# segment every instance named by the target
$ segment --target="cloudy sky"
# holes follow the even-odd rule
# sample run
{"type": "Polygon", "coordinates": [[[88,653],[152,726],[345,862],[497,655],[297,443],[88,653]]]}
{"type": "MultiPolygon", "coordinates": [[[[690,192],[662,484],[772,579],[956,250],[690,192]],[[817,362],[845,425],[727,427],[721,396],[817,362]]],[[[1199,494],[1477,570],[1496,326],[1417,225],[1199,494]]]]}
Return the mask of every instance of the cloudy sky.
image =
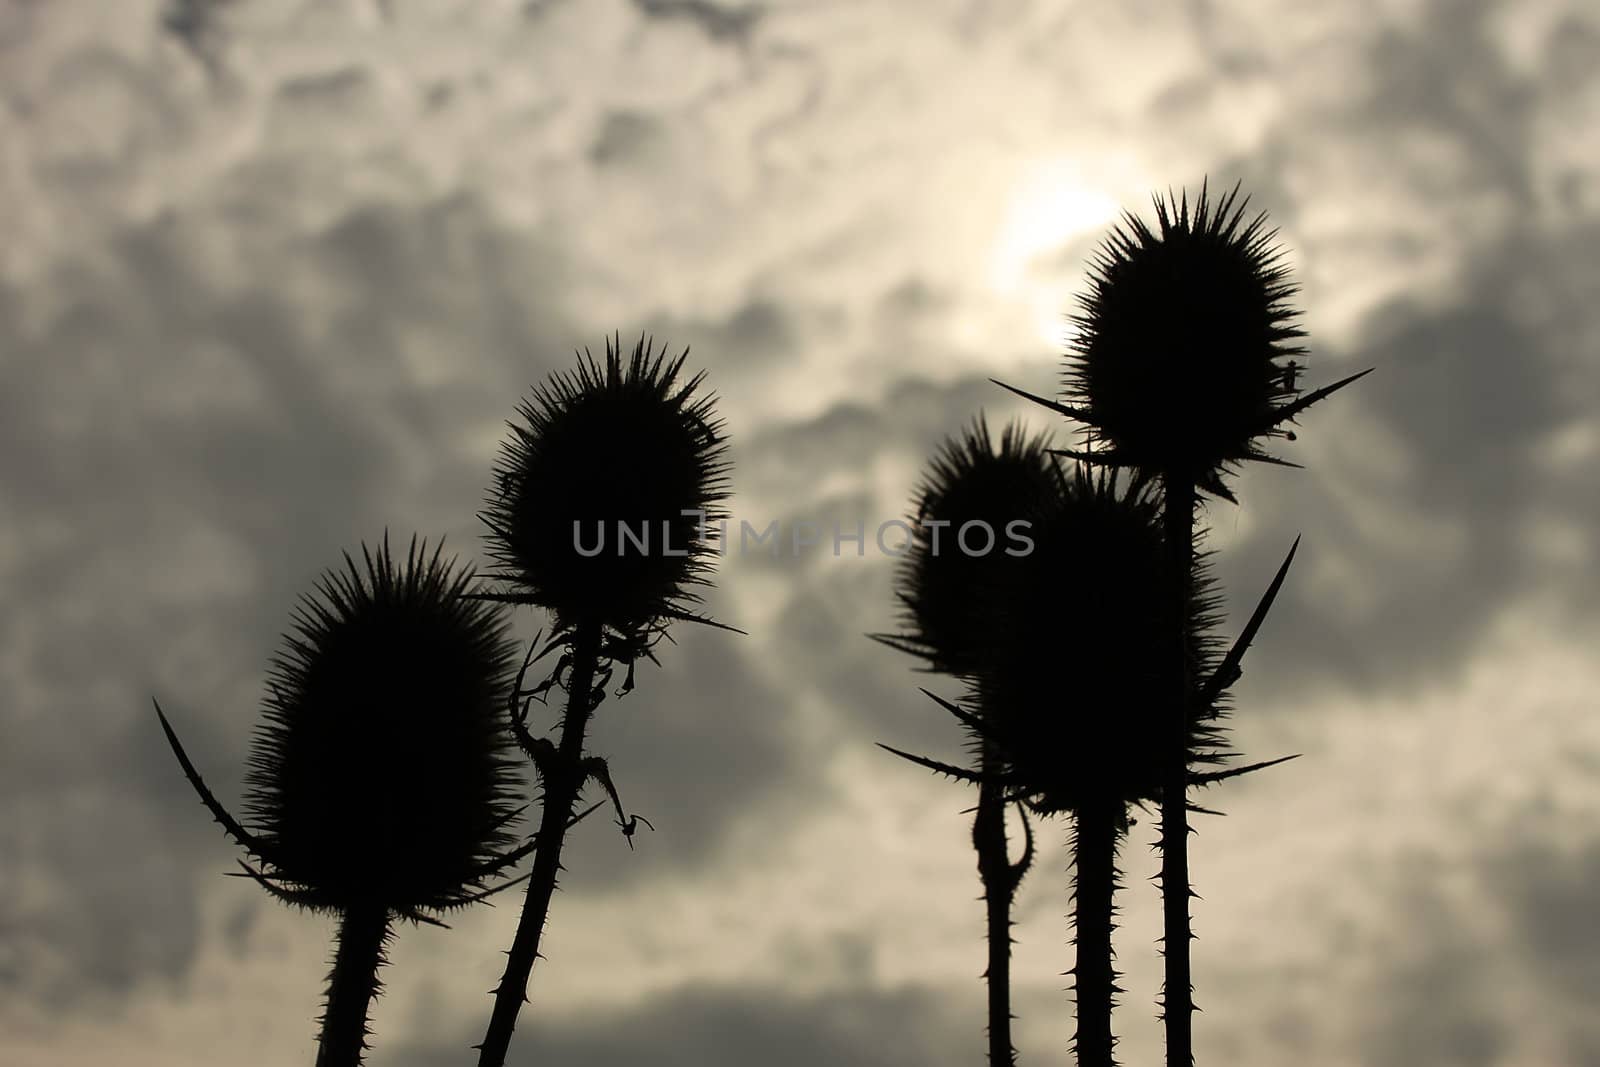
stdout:
{"type": "MultiPolygon", "coordinates": [[[[707,370],[733,438],[735,514],[754,522],[876,523],[902,515],[929,451],[976,412],[1070,432],[1006,399],[988,377],[1050,392],[1086,257],[1120,209],[1147,210],[1152,190],[1239,181],[1277,224],[1302,291],[1313,386],[1371,365],[1378,372],[1309,415],[1286,453],[1308,469],[1254,469],[1206,513],[1235,628],[1297,532],[1306,540],[1240,688],[1236,740],[1252,756],[1305,753],[1297,763],[1214,792],[1194,843],[1197,1048],[1202,1065],[1600,1065],[1600,578],[1600,307],[1600,19],[1580,0],[809,2],[739,6],[706,0],[0,0],[0,1062],[19,1064],[291,1064],[312,1058],[331,922],[287,910],[227,873],[235,855],[182,782],[149,707],[160,696],[224,801],[235,803],[266,667],[298,594],[359,541],[418,531],[477,559],[483,489],[515,400],[582,347],[651,330],[707,370]]],[[[982,915],[964,792],[874,748],[875,741],[958,758],[960,733],[918,693],[912,661],[862,636],[894,624],[890,560],[824,548],[795,558],[729,558],[708,606],[749,636],[682,629],[632,695],[602,707],[594,737],[631,805],[656,823],[634,851],[598,817],[576,831],[513,1063],[971,1065],[983,1056],[982,915]]],[[[518,910],[511,900],[400,938],[375,1017],[379,1067],[468,1064],[518,910]]],[[[1065,1062],[1070,1032],[1066,826],[1051,824],[1017,903],[1016,1037],[1023,1063],[1065,1062]]],[[[1143,819],[1125,851],[1122,1048],[1127,1063],[1159,1062],[1156,862],[1143,819]]]]}

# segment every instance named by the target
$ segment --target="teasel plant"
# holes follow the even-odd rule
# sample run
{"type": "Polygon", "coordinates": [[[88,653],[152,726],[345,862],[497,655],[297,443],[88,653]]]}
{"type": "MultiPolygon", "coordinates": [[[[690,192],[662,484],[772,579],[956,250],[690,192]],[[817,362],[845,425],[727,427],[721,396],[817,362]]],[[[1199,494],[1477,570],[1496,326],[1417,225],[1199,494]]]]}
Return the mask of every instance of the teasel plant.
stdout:
{"type": "Polygon", "coordinates": [[[1306,352],[1292,299],[1298,291],[1264,211],[1249,215],[1238,185],[1216,200],[1204,182],[1192,204],[1187,192],[1155,197],[1156,226],[1128,212],[1101,245],[1090,265],[1088,290],[1076,315],[1060,402],[997,383],[1082,425],[1086,447],[1062,453],[1085,463],[1131,471],[1134,484],[1153,484],[1159,492],[1170,585],[1166,603],[1168,661],[1181,667],[1170,672],[1163,779],[1161,828],[1164,982],[1161,1004],[1169,1067],[1193,1064],[1191,940],[1188,867],[1188,737],[1197,714],[1194,664],[1182,622],[1197,555],[1196,507],[1203,494],[1238,503],[1223,479],[1249,460],[1298,467],[1267,452],[1268,441],[1295,438],[1292,428],[1305,409],[1371,372],[1366,370],[1306,393],[1298,388],[1306,352]]]}
{"type": "Polygon", "coordinates": [[[524,905],[483,1041],[478,1046],[480,1067],[502,1067],[528,986],[556,886],[566,831],[587,811],[574,815],[584,787],[592,781],[605,790],[629,845],[642,817],[625,813],[605,759],[584,753],[585,732],[618,667],[627,671],[618,696],[633,690],[636,660],[655,659],[654,649],[673,622],[699,623],[737,632],[699,613],[699,589],[709,584],[729,489],[726,437],[701,373],[684,375],[687,349],[674,358],[643,335],[627,355],[614,334],[599,362],[585,348],[574,369],[553,375],[520,405],[493,473],[491,495],[480,517],[486,526],[494,588],[475,594],[490,600],[545,609],[554,623],[548,640],[531,645],[513,687],[512,729],[541,784],[542,813],[524,905]],[[535,734],[528,724],[530,705],[554,687],[567,694],[557,742],[535,734]],[[559,654],[555,668],[539,686],[523,688],[531,663],[548,654],[559,654]]]}
{"type": "MultiPolygon", "coordinates": [[[[1128,809],[1160,800],[1164,696],[1170,686],[1171,662],[1164,656],[1167,565],[1154,496],[1146,488],[1121,488],[1115,476],[1076,465],[1069,473],[1051,467],[1053,487],[1027,505],[1031,550],[994,574],[969,601],[970,632],[978,636],[966,698],[959,704],[928,694],[967,727],[987,759],[976,768],[963,768],[882,746],[924,767],[999,793],[1001,802],[1022,801],[1038,815],[1068,814],[1072,821],[1076,1020],[1074,1047],[1079,1064],[1101,1067],[1114,1063],[1113,1010],[1117,988],[1112,947],[1118,874],[1115,856],[1130,824],[1128,809]]],[[[1186,743],[1190,786],[1207,785],[1284,761],[1213,770],[1230,758],[1220,725],[1227,707],[1226,683],[1207,687],[1206,715],[1195,720],[1186,743]]],[[[1202,570],[1186,604],[1186,638],[1197,662],[1217,666],[1209,681],[1220,682],[1242,654],[1242,644],[1218,659],[1216,597],[1202,570]]]]}
{"type": "MultiPolygon", "coordinates": [[[[961,436],[947,440],[931,464],[915,496],[911,541],[896,574],[896,595],[901,607],[901,631],[868,636],[924,661],[927,669],[971,684],[979,677],[987,642],[976,607],[998,581],[1003,568],[1017,565],[1016,556],[1005,551],[1013,523],[1024,522],[1057,491],[1059,473],[1046,436],[1029,437],[1017,423],[1004,428],[997,446],[981,413],[961,436]],[[982,524],[984,552],[963,551],[968,524],[982,524]]],[[[1015,895],[1034,858],[1033,831],[1022,802],[1016,802],[1024,839],[1022,856],[1013,863],[1008,853],[1005,791],[996,781],[980,784],[972,833],[986,914],[988,1045],[989,1062],[999,1067],[1015,1064],[1010,989],[1011,911],[1015,895]]],[[[971,740],[983,775],[999,774],[999,752],[980,736],[971,740]]],[[[980,703],[972,712],[981,717],[985,710],[980,703]]]]}
{"type": "Polygon", "coordinates": [[[501,608],[466,596],[474,575],[413,537],[403,562],[390,555],[387,534],[376,553],[363,546],[361,565],[345,554],[345,568],[326,572],[294,611],[294,625],[269,667],[266,696],[249,757],[242,821],[217,800],[188,756],[158,701],[156,715],[183,772],[214,819],[245,852],[240,871],[287,905],[340,917],[322,1018],[316,1067],[359,1065],[367,1045],[369,1007],[382,988],[378,977],[396,920],[444,926],[440,918],[521,880],[488,883],[528,854],[532,846],[513,847],[517,760],[504,715],[516,650],[501,608]]]}

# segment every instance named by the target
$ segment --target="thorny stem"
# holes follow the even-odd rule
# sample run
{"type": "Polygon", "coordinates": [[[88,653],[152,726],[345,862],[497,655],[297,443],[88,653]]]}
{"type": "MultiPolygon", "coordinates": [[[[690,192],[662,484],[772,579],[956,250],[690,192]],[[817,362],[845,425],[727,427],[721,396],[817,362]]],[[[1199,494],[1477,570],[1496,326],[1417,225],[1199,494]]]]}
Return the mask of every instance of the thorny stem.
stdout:
{"type": "Polygon", "coordinates": [[[1168,1067],[1192,1067],[1192,1002],[1188,861],[1187,789],[1189,754],[1191,671],[1187,630],[1188,605],[1193,559],[1195,490],[1192,479],[1170,471],[1164,478],[1164,538],[1171,566],[1171,655],[1180,668],[1175,674],[1170,730],[1163,758],[1161,822],[1164,981],[1162,1003],[1168,1067]]]}
{"type": "Polygon", "coordinates": [[[366,1047],[368,1013],[371,1002],[381,990],[376,971],[384,962],[383,947],[390,935],[390,917],[386,905],[377,904],[349,908],[341,917],[333,969],[330,974],[316,1067],[359,1067],[366,1047]]]}
{"type": "Polygon", "coordinates": [[[1076,944],[1075,982],[1077,1027],[1075,1045],[1078,1067],[1112,1067],[1115,1040],[1111,1024],[1116,988],[1112,944],[1114,895],[1116,887],[1115,859],[1119,835],[1120,801],[1112,800],[1086,804],[1075,813],[1074,869],[1074,932],[1076,944]]]}
{"type": "MultiPolygon", "coordinates": [[[[986,906],[988,963],[984,976],[987,980],[989,1061],[992,1067],[1015,1067],[1015,1054],[1010,1031],[1010,911],[1021,872],[1011,866],[1007,853],[1004,788],[996,784],[981,784],[973,831],[973,841],[978,854],[978,865],[986,906]]],[[[991,767],[989,746],[985,745],[983,764],[986,773],[991,767]]]]}
{"type": "Polygon", "coordinates": [[[495,991],[495,1006],[480,1050],[479,1067],[503,1067],[520,1008],[527,999],[527,989],[560,868],[560,852],[584,778],[582,752],[585,730],[594,705],[592,694],[599,656],[600,630],[595,624],[582,624],[575,632],[571,665],[567,685],[568,699],[556,759],[544,777],[543,809],[534,862],[523,909],[503,977],[495,991]]]}

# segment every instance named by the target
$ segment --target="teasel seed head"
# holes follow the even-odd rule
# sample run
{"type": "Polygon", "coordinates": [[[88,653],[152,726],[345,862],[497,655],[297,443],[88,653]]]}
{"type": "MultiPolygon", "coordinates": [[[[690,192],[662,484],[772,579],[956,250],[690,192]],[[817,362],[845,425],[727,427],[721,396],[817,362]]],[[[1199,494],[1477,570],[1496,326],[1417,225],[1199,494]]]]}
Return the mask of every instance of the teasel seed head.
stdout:
{"type": "Polygon", "coordinates": [[[1246,218],[1247,201],[1239,197],[1238,186],[1214,202],[1204,184],[1192,205],[1187,192],[1155,198],[1156,226],[1130,213],[1100,247],[1091,264],[1088,292],[1073,320],[1078,330],[1069,350],[1063,404],[1087,425],[1090,441],[1105,460],[1156,474],[1174,474],[1212,491],[1220,490],[1222,473],[1249,459],[1270,459],[1260,445],[1267,438],[1290,436],[1286,427],[1305,405],[1297,401],[1306,350],[1295,342],[1304,335],[1291,299],[1297,291],[1264,212],[1246,218]]]}
{"type": "Polygon", "coordinates": [[[553,612],[560,632],[592,624],[607,634],[607,655],[626,660],[645,652],[673,619],[707,621],[692,611],[699,600],[694,587],[707,584],[717,543],[714,526],[724,515],[719,506],[728,496],[727,441],[711,395],[699,394],[704,375],[681,376],[688,349],[673,359],[642,335],[625,359],[618,337],[607,339],[603,363],[582,351],[575,369],[554,375],[521,404],[494,472],[494,490],[481,516],[488,529],[489,553],[499,569],[491,576],[507,590],[499,599],[544,607],[553,612]],[[619,526],[648,538],[645,548],[619,535],[619,526]]]}
{"type": "Polygon", "coordinates": [[[473,576],[414,538],[403,562],[392,558],[386,537],[376,554],[363,545],[360,565],[347,554],[344,569],[327,572],[294,612],[295,625],[269,667],[267,696],[250,754],[244,802],[245,820],[265,863],[262,875],[293,901],[322,911],[381,905],[396,913],[415,916],[460,905],[477,889],[511,839],[507,833],[518,783],[503,711],[516,651],[499,606],[464,597],[473,576]]]}
{"type": "Polygon", "coordinates": [[[1020,424],[1012,423],[1003,430],[997,446],[981,413],[960,436],[946,439],[917,490],[910,545],[898,567],[895,586],[902,609],[902,631],[898,634],[874,634],[876,639],[925,660],[930,670],[968,679],[980,673],[986,640],[978,604],[990,596],[1005,567],[1017,565],[1007,527],[1016,522],[1028,522],[1061,491],[1059,465],[1049,451],[1048,435],[1028,436],[1020,424]],[[961,545],[962,527],[973,522],[985,524],[973,532],[973,548],[988,544],[988,551],[968,553],[961,545]]]}

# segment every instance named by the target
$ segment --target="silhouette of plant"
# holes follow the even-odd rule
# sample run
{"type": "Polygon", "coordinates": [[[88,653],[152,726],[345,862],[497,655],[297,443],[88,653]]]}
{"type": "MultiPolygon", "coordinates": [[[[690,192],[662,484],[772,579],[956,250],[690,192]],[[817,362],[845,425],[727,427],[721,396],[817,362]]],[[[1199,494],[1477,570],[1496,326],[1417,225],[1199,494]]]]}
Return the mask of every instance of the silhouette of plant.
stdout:
{"type": "MultiPolygon", "coordinates": [[[[1157,499],[1144,489],[1119,490],[1112,476],[1091,476],[1081,464],[1068,476],[1055,476],[1055,491],[1030,512],[1032,551],[993,573],[993,578],[969,603],[976,669],[967,708],[933,697],[970,729],[989,759],[975,771],[888,749],[925,767],[1001,792],[1001,802],[1023,800],[1038,814],[1070,813],[1073,820],[1077,1019],[1075,1046],[1079,1064],[1113,1064],[1112,1010],[1117,989],[1112,950],[1117,882],[1116,852],[1128,826],[1127,807],[1159,800],[1163,793],[1165,713],[1174,668],[1165,652],[1169,560],[1160,531],[1157,499]]],[[[1186,605],[1186,633],[1193,660],[1207,668],[1207,684],[1195,699],[1206,711],[1191,722],[1186,748],[1190,785],[1206,785],[1283,761],[1203,772],[1193,767],[1221,764],[1234,755],[1225,748],[1221,726],[1227,705],[1227,688],[1248,640],[1218,657],[1216,597],[1204,568],[1196,570],[1186,605]]]]}
{"type": "Polygon", "coordinates": [[[480,1052],[480,1067],[503,1065],[539,946],[560,866],[560,851],[582,789],[592,779],[607,792],[629,844],[641,817],[625,814],[605,760],[582,754],[587,722],[604,697],[615,663],[628,668],[619,696],[633,689],[635,659],[648,656],[673,620],[719,625],[694,612],[696,586],[707,584],[716,542],[711,524],[723,517],[717,506],[727,497],[726,439],[713,412],[714,396],[696,396],[704,375],[679,380],[687,350],[671,361],[642,336],[624,363],[619,339],[607,340],[603,367],[585,349],[575,371],[555,375],[520,406],[494,473],[494,485],[483,519],[501,590],[477,594],[488,599],[549,609],[555,630],[539,656],[561,649],[556,668],[540,687],[522,688],[538,643],[531,647],[513,688],[512,728],[541,781],[543,810],[526,900],[480,1052]],[[533,735],[526,725],[530,703],[554,686],[568,694],[558,743],[533,735]]]}
{"type": "Polygon", "coordinates": [[[1234,502],[1221,477],[1248,459],[1289,465],[1262,450],[1261,440],[1294,437],[1288,427],[1312,404],[1365,375],[1365,371],[1301,396],[1298,386],[1301,329],[1289,301],[1296,291],[1263,212],[1247,220],[1237,187],[1213,203],[1204,183],[1192,209],[1187,194],[1155,198],[1157,228],[1128,213],[1092,260],[1089,291],[1073,320],[1078,330],[1069,352],[1064,403],[1058,403],[1004,386],[1084,425],[1088,448],[1068,453],[1090,463],[1133,469],[1136,482],[1159,482],[1170,584],[1166,611],[1169,659],[1183,668],[1172,673],[1163,784],[1162,853],[1166,977],[1162,999],[1169,1067],[1192,1065],[1192,992],[1189,941],[1186,787],[1190,779],[1188,740],[1197,708],[1191,704],[1196,670],[1183,623],[1196,558],[1194,509],[1200,491],[1234,502]]]}
{"type": "Polygon", "coordinates": [[[1110,1067],[1115,1043],[1111,1025],[1116,983],[1112,942],[1118,874],[1115,855],[1127,828],[1127,806],[1158,794],[1153,695],[1165,680],[1152,667],[1150,651],[1160,632],[1160,616],[1151,614],[1152,591],[1161,585],[1163,555],[1143,498],[1118,496],[1108,479],[1092,479],[1077,471],[1054,509],[1041,516],[1033,532],[1036,548],[1004,591],[1005,614],[995,620],[992,668],[979,680],[978,699],[988,709],[1002,759],[1001,777],[1013,795],[1024,792],[1040,813],[1066,812],[1072,815],[1076,1020],[1074,1047],[1078,1064],[1110,1067]]]}
{"type": "MultiPolygon", "coordinates": [[[[978,606],[1000,579],[1000,571],[1019,562],[999,546],[1009,543],[1007,524],[1026,519],[1058,492],[1059,473],[1045,436],[1027,438],[1018,424],[1005,427],[997,450],[981,413],[962,437],[947,440],[918,489],[911,543],[897,573],[896,594],[902,605],[902,634],[871,634],[879,641],[928,661],[929,669],[974,682],[982,671],[988,640],[978,606]],[[970,554],[962,549],[963,529],[970,523],[981,523],[994,539],[989,551],[970,554]]],[[[996,782],[981,784],[972,833],[986,909],[989,1062],[1008,1066],[1016,1061],[1010,1026],[1010,911],[1016,892],[1033,859],[1032,829],[1019,803],[1025,842],[1022,857],[1013,865],[1007,853],[1004,789],[996,782]]],[[[974,738],[982,774],[998,774],[1000,764],[993,744],[974,738]]],[[[978,703],[973,709],[981,718],[984,708],[978,703]]]]}
{"type": "Polygon", "coordinates": [[[486,881],[527,854],[527,847],[509,851],[516,764],[501,715],[515,650],[499,607],[463,596],[472,576],[413,538],[403,566],[397,567],[385,539],[376,556],[362,546],[363,568],[345,554],[346,569],[325,574],[294,612],[295,626],[269,668],[268,691],[249,760],[244,806],[248,830],[219,804],[194,767],[158,702],[157,716],[182,769],[217,822],[256,862],[239,861],[244,873],[287,904],[341,916],[321,1027],[317,1067],[346,1067],[360,1063],[366,1045],[368,1005],[382,989],[377,977],[395,918],[443,926],[436,915],[467,905],[513,882],[485,890],[486,881]]]}

